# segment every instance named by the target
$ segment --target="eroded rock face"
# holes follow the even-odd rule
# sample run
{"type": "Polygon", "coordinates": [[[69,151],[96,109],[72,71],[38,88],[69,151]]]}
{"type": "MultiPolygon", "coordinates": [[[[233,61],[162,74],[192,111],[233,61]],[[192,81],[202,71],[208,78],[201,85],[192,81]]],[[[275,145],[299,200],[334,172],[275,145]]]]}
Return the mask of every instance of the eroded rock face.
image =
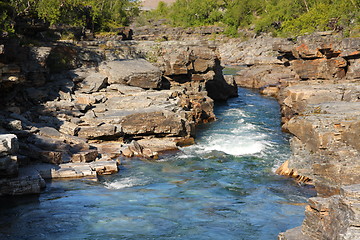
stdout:
{"type": "Polygon", "coordinates": [[[294,116],[302,114],[306,107],[310,104],[317,104],[329,102],[338,102],[342,101],[347,102],[358,102],[360,94],[360,88],[358,84],[354,83],[337,83],[339,84],[319,83],[317,82],[312,84],[300,84],[293,86],[285,88],[282,92],[282,98],[280,101],[281,105],[281,109],[283,117],[283,122],[285,123],[294,116]]]}
{"type": "MultiPolygon", "coordinates": [[[[0,90],[7,94],[0,94],[1,101],[6,103],[0,107],[0,133],[14,133],[19,140],[19,151],[16,156],[9,155],[13,148],[9,145],[0,146],[0,174],[7,174],[9,178],[3,181],[5,187],[2,194],[12,194],[11,189],[25,179],[29,180],[23,190],[13,190],[14,194],[38,192],[41,187],[36,187],[42,178],[95,177],[99,174],[110,174],[118,171],[115,159],[122,156],[130,157],[135,156],[156,159],[161,152],[175,150],[182,146],[194,143],[195,125],[215,120],[215,116],[213,112],[214,100],[224,100],[238,94],[234,79],[224,79],[216,47],[208,43],[182,43],[178,42],[146,43],[109,41],[105,42],[82,42],[83,47],[59,43],[53,46],[29,48],[24,56],[15,59],[12,64],[9,58],[0,66],[1,74],[14,74],[18,77],[25,76],[24,82],[16,81],[10,85],[0,82],[0,90]],[[25,177],[10,179],[10,175],[16,175],[18,164],[25,177]],[[29,168],[37,171],[24,171],[29,168]],[[144,60],[144,56],[153,62],[144,60]]],[[[0,63],[4,59],[0,52],[0,63]]],[[[6,47],[8,52],[13,48],[6,47]]]]}
{"type": "Polygon", "coordinates": [[[159,66],[165,77],[164,85],[171,88],[175,88],[181,85],[196,92],[207,91],[209,96],[214,100],[225,100],[231,97],[237,96],[237,87],[234,81],[228,82],[224,79],[220,62],[219,54],[215,45],[207,42],[202,42],[196,41],[192,42],[188,42],[166,41],[168,42],[154,43],[149,44],[147,43],[140,43],[138,47],[144,52],[148,59],[155,62],[156,65],[159,66]]]}
{"type": "Polygon", "coordinates": [[[45,186],[45,182],[41,177],[36,171],[26,171],[22,169],[19,170],[18,163],[18,155],[19,145],[17,136],[13,134],[0,134],[0,196],[7,195],[18,195],[40,193],[41,189],[45,186]]]}
{"type": "Polygon", "coordinates": [[[289,168],[295,169],[302,175],[313,179],[319,195],[323,195],[328,196],[337,193],[342,185],[354,184],[360,182],[359,174],[360,168],[360,163],[358,159],[359,154],[358,139],[358,121],[360,110],[360,102],[330,102],[328,103],[316,104],[307,106],[302,115],[294,117],[285,124],[285,128],[295,136],[291,142],[293,154],[289,161],[289,168]]]}
{"type": "MultiPolygon", "coordinates": [[[[281,89],[298,84],[308,84],[307,82],[315,81],[332,84],[341,81],[353,81],[358,79],[359,65],[358,58],[360,57],[357,45],[358,39],[354,38],[342,39],[335,35],[315,33],[311,35],[299,37],[296,42],[290,41],[283,39],[269,39],[262,37],[239,43],[235,41],[229,45],[224,44],[221,48],[222,56],[224,62],[246,66],[237,73],[235,80],[239,86],[263,89],[270,87],[278,86],[279,90],[276,95],[273,88],[271,91],[271,95],[281,98],[281,89]],[[232,51],[226,51],[230,45],[234,46],[232,51]]],[[[268,92],[265,89],[264,93],[268,92]]]]}
{"type": "MultiPolygon", "coordinates": [[[[136,40],[147,40],[156,41],[163,40],[161,41],[173,40],[184,41],[204,39],[223,38],[224,36],[220,34],[225,30],[221,27],[215,26],[205,26],[190,28],[173,27],[169,27],[161,20],[149,24],[145,26],[136,27],[138,26],[132,26],[134,29],[134,34],[133,38],[136,40]]],[[[151,3],[156,3],[155,1],[151,3]]]]}
{"type": "Polygon", "coordinates": [[[342,187],[339,195],[337,195],[327,198],[315,197],[309,199],[309,204],[306,208],[305,215],[305,219],[302,226],[292,229],[280,234],[278,240],[300,240],[307,239],[311,240],[330,239],[337,239],[342,240],[349,239],[354,240],[360,238],[359,219],[360,221],[360,210],[359,206],[360,200],[360,184],[355,185],[350,185],[342,187]]]}
{"type": "Polygon", "coordinates": [[[230,61],[235,62],[236,56],[240,64],[245,65],[234,77],[239,86],[261,89],[262,93],[277,97],[281,105],[283,129],[294,135],[291,141],[292,156],[279,168],[278,173],[296,178],[300,182],[314,184],[319,196],[325,197],[334,196],[329,198],[320,198],[311,199],[306,211],[306,218],[302,226],[288,231],[280,235],[279,239],[359,239],[357,200],[354,193],[350,198],[344,194],[347,185],[360,183],[359,175],[360,171],[359,152],[359,114],[360,108],[358,78],[360,56],[359,51],[359,38],[342,39],[334,35],[322,33],[299,37],[296,42],[283,40],[280,44],[273,42],[268,45],[264,42],[264,50],[256,46],[261,40],[249,40],[242,48],[233,50],[234,54],[228,57],[230,61]],[[248,61],[247,53],[253,53],[255,61],[248,61]],[[269,56],[273,54],[272,61],[266,62],[264,56],[269,56]],[[274,52],[269,50],[272,43],[274,52]]]}
{"type": "Polygon", "coordinates": [[[239,39],[232,39],[225,43],[220,45],[219,50],[222,61],[224,65],[245,65],[249,66],[258,65],[274,65],[284,63],[276,57],[280,54],[278,54],[278,49],[274,49],[274,46],[280,47],[283,49],[287,47],[287,49],[291,49],[293,45],[292,41],[288,41],[285,39],[280,38],[264,37],[259,37],[246,41],[239,41],[239,39]]]}

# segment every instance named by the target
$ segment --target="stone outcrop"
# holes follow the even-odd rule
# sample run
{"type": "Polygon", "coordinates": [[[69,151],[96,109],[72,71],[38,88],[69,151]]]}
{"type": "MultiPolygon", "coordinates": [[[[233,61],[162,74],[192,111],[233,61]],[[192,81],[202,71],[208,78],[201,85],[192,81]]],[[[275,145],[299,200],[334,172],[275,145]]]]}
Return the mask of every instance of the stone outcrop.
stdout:
{"type": "Polygon", "coordinates": [[[134,60],[123,60],[107,62],[102,63],[99,67],[99,72],[106,76],[108,76],[107,81],[110,84],[123,84],[132,86],[139,87],[146,89],[159,89],[161,86],[161,74],[160,70],[145,60],[143,59],[138,59],[134,60]]]}
{"type": "Polygon", "coordinates": [[[149,22],[144,26],[136,26],[136,23],[132,26],[134,34],[133,39],[139,41],[147,40],[154,41],[166,41],[171,40],[184,41],[204,39],[204,40],[223,39],[224,35],[221,34],[225,31],[223,27],[215,26],[205,26],[189,28],[177,27],[173,27],[167,26],[166,20],[159,20],[157,21],[149,22]]]}
{"type": "MultiPolygon", "coordinates": [[[[297,41],[279,40],[271,40],[253,39],[243,43],[238,43],[239,49],[234,48],[232,53],[226,51],[223,55],[230,64],[239,64],[243,66],[234,77],[238,85],[245,87],[255,88],[259,89],[261,93],[277,97],[281,105],[283,130],[291,133],[293,137],[290,142],[292,151],[291,157],[278,169],[277,173],[292,177],[300,182],[314,185],[319,197],[311,199],[306,211],[306,218],[302,226],[280,234],[279,239],[359,239],[357,210],[358,199],[354,199],[355,193],[350,197],[344,192],[349,191],[358,191],[359,177],[360,168],[358,139],[359,134],[358,123],[360,106],[359,101],[358,71],[359,51],[359,38],[342,39],[338,36],[325,32],[307,36],[299,37],[297,41]]],[[[223,45],[224,49],[231,46],[223,45]]]]}
{"type": "Polygon", "coordinates": [[[315,197],[309,199],[309,204],[306,208],[305,213],[305,219],[302,226],[292,229],[280,234],[278,240],[311,240],[332,239],[343,240],[348,239],[354,240],[360,238],[360,210],[359,206],[360,200],[360,184],[355,185],[343,186],[339,194],[328,198],[315,197]]]}
{"type": "Polygon", "coordinates": [[[19,142],[19,150],[15,156],[1,153],[1,174],[6,175],[6,179],[1,179],[4,186],[0,193],[5,195],[33,193],[38,193],[43,185],[43,179],[52,178],[86,177],[93,178],[100,174],[109,174],[117,172],[118,157],[141,157],[157,159],[162,152],[177,150],[179,146],[183,146],[194,143],[195,125],[215,120],[213,109],[214,100],[224,100],[237,95],[237,89],[233,79],[227,79],[223,77],[216,46],[206,42],[185,43],[181,42],[126,42],[95,40],[74,45],[69,42],[49,44],[45,47],[22,47],[16,42],[5,43],[0,58],[2,76],[17,76],[16,81],[0,81],[1,96],[0,119],[0,133],[16,135],[19,142]],[[30,182],[38,181],[41,187],[32,184],[24,186],[24,190],[11,190],[15,185],[19,185],[25,177],[30,182]],[[17,182],[10,181],[10,177],[15,177],[17,182]]]}
{"type": "Polygon", "coordinates": [[[348,74],[350,62],[359,56],[356,52],[356,39],[346,39],[340,40],[334,36],[313,35],[299,38],[297,43],[291,48],[282,49],[278,45],[277,50],[289,61],[287,68],[293,69],[299,80],[280,82],[281,90],[278,95],[281,105],[283,129],[295,135],[291,142],[293,154],[288,163],[289,169],[305,179],[312,178],[319,195],[326,196],[337,194],[341,186],[359,183],[357,176],[359,163],[356,157],[359,153],[354,143],[356,137],[350,137],[358,134],[356,128],[359,97],[359,89],[356,78],[348,74]]]}
{"type": "Polygon", "coordinates": [[[234,77],[235,81],[239,87],[254,88],[261,89],[264,94],[277,97],[282,84],[292,81],[299,81],[299,77],[293,69],[288,67],[288,59],[285,57],[289,57],[287,51],[282,57],[279,53],[277,48],[281,46],[282,49],[290,50],[294,44],[292,41],[280,38],[274,38],[263,36],[245,41],[239,41],[237,38],[224,43],[219,46],[219,50],[223,65],[238,65],[243,66],[234,77]]]}
{"type": "Polygon", "coordinates": [[[228,98],[237,96],[237,88],[236,83],[232,80],[226,80],[221,72],[223,68],[220,63],[220,59],[217,46],[210,42],[188,41],[188,42],[166,41],[168,42],[154,43],[150,43],[146,42],[139,44],[138,48],[143,52],[147,59],[155,63],[161,70],[164,76],[164,87],[177,88],[181,85],[194,92],[199,92],[206,91],[209,97],[215,100],[227,100],[228,98]]]}
{"type": "Polygon", "coordinates": [[[19,169],[18,164],[18,156],[19,144],[16,135],[12,134],[0,134],[0,196],[5,195],[20,195],[27,194],[40,193],[41,190],[45,185],[44,179],[35,171],[27,171],[23,169],[19,169]]]}
{"type": "Polygon", "coordinates": [[[18,166],[16,154],[18,150],[19,146],[18,145],[18,140],[15,134],[4,134],[4,135],[0,135],[0,176],[4,177],[15,176],[18,174],[18,166]]]}
{"type": "Polygon", "coordinates": [[[284,127],[295,136],[291,142],[293,154],[289,161],[289,168],[297,171],[299,175],[305,176],[313,179],[317,190],[318,194],[327,196],[338,193],[340,186],[344,185],[353,184],[360,182],[359,173],[360,170],[358,158],[359,154],[359,149],[357,145],[358,127],[358,122],[360,106],[360,102],[329,102],[319,104],[309,105],[302,115],[291,118],[284,127]]]}

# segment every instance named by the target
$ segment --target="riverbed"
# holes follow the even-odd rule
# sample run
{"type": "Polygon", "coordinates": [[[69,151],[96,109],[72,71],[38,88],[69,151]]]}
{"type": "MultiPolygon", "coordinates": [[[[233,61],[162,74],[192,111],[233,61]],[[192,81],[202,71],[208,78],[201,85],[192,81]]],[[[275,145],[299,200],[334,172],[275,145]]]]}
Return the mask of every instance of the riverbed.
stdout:
{"type": "Polygon", "coordinates": [[[274,169],[290,156],[289,135],[281,132],[279,106],[276,100],[260,96],[257,92],[247,89],[239,88],[239,97],[230,100],[226,103],[216,105],[215,111],[218,121],[198,127],[196,144],[182,149],[178,152],[165,155],[157,161],[145,161],[138,159],[125,159],[120,167],[120,172],[116,175],[101,177],[99,181],[81,180],[56,181],[48,182],[46,190],[39,196],[12,198],[2,198],[0,206],[0,239],[62,239],[194,239],[198,240],[207,239],[276,239],[279,232],[301,225],[304,215],[304,206],[308,198],[316,194],[312,188],[301,186],[290,179],[274,174],[274,169]]]}

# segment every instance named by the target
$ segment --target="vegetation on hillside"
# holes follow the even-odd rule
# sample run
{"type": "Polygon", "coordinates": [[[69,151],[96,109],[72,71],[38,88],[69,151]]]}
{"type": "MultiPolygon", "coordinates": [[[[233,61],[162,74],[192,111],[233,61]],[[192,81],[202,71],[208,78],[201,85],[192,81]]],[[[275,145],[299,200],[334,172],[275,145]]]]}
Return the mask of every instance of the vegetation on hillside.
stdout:
{"type": "Polygon", "coordinates": [[[359,31],[360,21],[359,11],[360,7],[360,0],[256,0],[177,0],[175,3],[169,6],[163,3],[159,4],[158,8],[150,12],[144,13],[143,17],[157,19],[164,18],[168,19],[171,25],[184,27],[208,25],[225,25],[228,33],[232,35],[236,34],[238,28],[245,28],[252,29],[258,33],[265,32],[271,32],[275,35],[286,36],[296,35],[318,31],[334,30],[343,31],[347,34],[354,33],[359,31]]]}
{"type": "MultiPolygon", "coordinates": [[[[142,19],[167,19],[169,23],[174,26],[190,27],[194,26],[215,25],[225,26],[227,34],[235,36],[240,28],[250,29],[257,33],[270,32],[278,36],[291,36],[320,31],[332,30],[343,31],[345,35],[352,36],[360,33],[360,0],[178,0],[170,6],[160,2],[156,10],[142,13],[142,19]]],[[[17,22],[21,19],[35,19],[44,21],[50,24],[88,29],[94,31],[111,31],[121,26],[128,25],[131,19],[139,14],[138,0],[0,0],[0,32],[13,33],[17,22]]]]}
{"type": "Polygon", "coordinates": [[[40,19],[49,23],[54,24],[88,28],[94,31],[110,31],[111,29],[129,24],[130,19],[135,15],[137,15],[139,10],[137,1],[127,0],[0,0],[0,31],[13,32],[16,21],[20,18],[40,19]]]}

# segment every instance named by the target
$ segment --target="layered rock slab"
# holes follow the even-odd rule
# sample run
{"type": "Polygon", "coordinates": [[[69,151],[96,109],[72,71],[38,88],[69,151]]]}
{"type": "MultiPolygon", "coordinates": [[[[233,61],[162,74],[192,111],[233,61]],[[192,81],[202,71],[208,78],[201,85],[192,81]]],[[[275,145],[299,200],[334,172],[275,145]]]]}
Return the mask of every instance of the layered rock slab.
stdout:
{"type": "Polygon", "coordinates": [[[160,70],[145,60],[143,59],[135,59],[133,60],[123,60],[113,61],[102,63],[99,67],[99,71],[108,77],[108,83],[111,84],[117,84],[115,83],[126,84],[132,86],[139,87],[147,89],[157,89],[161,87],[161,74],[160,70]]]}
{"type": "Polygon", "coordinates": [[[358,140],[359,133],[360,102],[330,102],[320,104],[308,105],[302,115],[294,117],[287,122],[284,127],[295,136],[291,141],[291,147],[293,152],[292,156],[289,160],[289,168],[294,169],[301,175],[313,179],[319,195],[330,195],[338,193],[340,186],[345,185],[352,184],[360,182],[359,174],[360,168],[360,163],[358,158],[360,151],[358,140]]]}
{"type": "MultiPolygon", "coordinates": [[[[171,150],[194,142],[196,124],[215,120],[213,109],[213,99],[224,100],[237,94],[233,79],[225,80],[222,75],[220,63],[216,47],[201,43],[192,44],[175,42],[169,43],[155,43],[149,43],[150,49],[139,43],[129,43],[106,42],[106,49],[101,48],[97,42],[86,42],[83,48],[60,43],[46,48],[36,48],[30,49],[32,61],[27,64],[22,64],[23,59],[19,58],[11,71],[10,66],[4,66],[4,71],[13,72],[20,76],[23,73],[31,78],[25,78],[22,87],[0,97],[8,104],[1,106],[0,132],[14,133],[19,137],[20,143],[19,159],[20,165],[47,163],[53,163],[52,170],[41,170],[43,177],[81,177],[114,172],[115,167],[106,167],[111,161],[107,162],[106,166],[98,161],[114,159],[129,150],[131,154],[140,153],[141,157],[156,157],[158,152],[171,150]],[[145,55],[150,56],[155,51],[156,63],[152,63],[140,58],[145,55]],[[66,64],[61,65],[56,62],[56,56],[66,59],[66,64]],[[36,71],[40,80],[36,82],[36,71]]],[[[10,158],[4,155],[6,164],[10,158]]]]}
{"type": "Polygon", "coordinates": [[[309,239],[313,240],[328,239],[351,240],[360,239],[360,184],[353,185],[343,186],[340,191],[340,194],[327,198],[316,197],[309,199],[309,204],[306,208],[305,215],[305,219],[302,226],[292,229],[280,234],[278,240],[298,240],[302,239],[306,240],[309,239]]]}

